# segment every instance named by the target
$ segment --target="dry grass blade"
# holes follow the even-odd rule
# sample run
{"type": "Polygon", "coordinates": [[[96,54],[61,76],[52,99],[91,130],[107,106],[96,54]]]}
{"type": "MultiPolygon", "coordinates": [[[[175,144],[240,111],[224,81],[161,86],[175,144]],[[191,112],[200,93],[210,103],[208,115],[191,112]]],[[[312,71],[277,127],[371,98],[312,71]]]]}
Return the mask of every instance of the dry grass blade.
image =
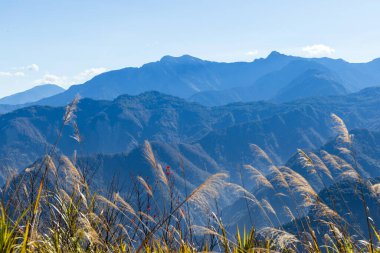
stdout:
{"type": "Polygon", "coordinates": [[[332,220],[342,220],[342,219],[338,213],[334,211],[329,207],[325,204],[318,201],[314,206],[316,217],[321,218],[332,220]]]}
{"type": "Polygon", "coordinates": [[[314,202],[318,197],[317,193],[314,190],[310,185],[306,179],[299,174],[287,167],[282,166],[284,167],[280,167],[282,173],[284,177],[288,183],[293,192],[299,193],[302,198],[303,198],[305,206],[309,206],[313,204],[314,202]]]}
{"type": "Polygon", "coordinates": [[[244,168],[249,172],[251,176],[250,178],[254,180],[258,186],[261,185],[269,188],[274,189],[273,185],[270,182],[261,172],[252,166],[250,165],[244,165],[244,168]]]}
{"type": "Polygon", "coordinates": [[[144,152],[145,158],[149,161],[151,165],[155,168],[157,167],[157,163],[154,155],[153,152],[150,142],[146,141],[144,141],[144,152]]]}
{"type": "Polygon", "coordinates": [[[74,134],[71,136],[70,137],[77,141],[79,143],[83,142],[82,141],[81,134],[80,136],[79,128],[76,122],[73,122],[72,127],[73,125],[74,130],[74,134]]]}
{"type": "Polygon", "coordinates": [[[146,159],[147,159],[154,169],[156,175],[159,180],[167,186],[169,185],[168,180],[160,164],[158,164],[155,158],[151,145],[148,141],[145,141],[144,144],[144,154],[146,159]]]}
{"type": "Polygon", "coordinates": [[[322,160],[315,154],[311,152],[310,151],[309,156],[312,159],[313,163],[318,171],[320,171],[324,174],[326,175],[331,179],[333,179],[331,172],[322,160]]]}
{"type": "Polygon", "coordinates": [[[92,226],[90,222],[86,216],[82,214],[81,214],[78,219],[78,221],[79,225],[80,225],[76,235],[76,237],[81,238],[85,237],[91,244],[101,244],[101,241],[99,236],[95,229],[92,226]]]}
{"type": "Polygon", "coordinates": [[[240,195],[249,200],[253,202],[253,203],[261,208],[262,208],[260,201],[256,198],[256,196],[241,186],[233,183],[225,183],[225,186],[231,189],[230,193],[240,195]]]}
{"type": "Polygon", "coordinates": [[[253,151],[254,155],[263,159],[268,163],[271,164],[273,164],[272,160],[269,157],[264,150],[261,149],[258,145],[254,144],[250,144],[250,149],[253,151]]]}
{"type": "MultiPolygon", "coordinates": [[[[289,185],[284,176],[282,172],[275,166],[271,166],[269,170],[270,170],[271,173],[273,173],[274,177],[270,180],[274,182],[277,187],[277,185],[288,189],[289,189],[289,185]]],[[[273,182],[272,185],[274,185],[273,182]]]]}
{"type": "Polygon", "coordinates": [[[200,235],[214,235],[218,237],[221,237],[221,235],[215,231],[209,228],[202,226],[196,225],[192,225],[191,227],[195,234],[200,235]]]}
{"type": "Polygon", "coordinates": [[[322,160],[323,158],[324,163],[328,165],[335,170],[340,170],[341,168],[340,164],[337,162],[333,155],[324,150],[322,150],[320,151],[321,155],[322,160]]]}
{"type": "Polygon", "coordinates": [[[145,190],[149,195],[153,197],[153,192],[152,194],[151,188],[144,179],[140,176],[137,177],[137,178],[140,183],[141,183],[145,190]]]}
{"type": "Polygon", "coordinates": [[[53,160],[51,157],[52,156],[46,155],[44,159],[45,165],[48,170],[49,171],[50,171],[55,175],[57,175],[57,169],[53,160]]]}
{"type": "Polygon", "coordinates": [[[103,196],[99,195],[96,195],[95,198],[99,201],[115,209],[115,210],[119,210],[118,206],[114,203],[108,199],[103,196]]]}
{"type": "Polygon", "coordinates": [[[155,219],[150,215],[145,213],[146,212],[141,212],[141,211],[137,213],[143,217],[145,217],[145,218],[153,223],[157,223],[155,219]]]}
{"type": "Polygon", "coordinates": [[[211,176],[203,183],[199,186],[191,193],[187,199],[187,201],[195,204],[199,207],[203,209],[209,207],[209,201],[218,198],[221,192],[221,190],[225,185],[224,179],[228,178],[228,175],[224,173],[218,173],[211,176]]]}
{"type": "Polygon", "coordinates": [[[296,219],[293,213],[289,207],[288,206],[284,206],[285,214],[286,212],[287,216],[291,218],[291,221],[295,221],[296,219]]]}
{"type": "Polygon", "coordinates": [[[64,115],[63,120],[63,124],[66,125],[70,123],[75,117],[75,112],[80,99],[79,95],[76,95],[75,97],[70,104],[66,106],[65,114],[64,115]]]}
{"type": "Polygon", "coordinates": [[[331,114],[331,118],[332,120],[334,125],[333,126],[334,130],[337,131],[338,135],[338,141],[339,139],[342,143],[346,143],[350,144],[351,143],[351,139],[347,128],[343,120],[335,114],[333,113],[331,114]]]}
{"type": "Polygon", "coordinates": [[[337,147],[337,149],[340,153],[340,154],[344,155],[348,155],[352,153],[351,152],[348,148],[344,147],[337,147]]]}
{"type": "Polygon", "coordinates": [[[283,249],[296,248],[296,244],[300,242],[295,235],[292,234],[285,231],[269,227],[267,227],[260,230],[259,233],[269,240],[271,240],[276,247],[281,250],[283,249]]]}
{"type": "Polygon", "coordinates": [[[352,168],[348,170],[343,172],[339,175],[338,180],[342,180],[342,179],[358,181],[360,180],[360,176],[356,170],[352,168]]]}
{"type": "Polygon", "coordinates": [[[66,174],[67,179],[72,180],[72,182],[80,184],[82,179],[82,177],[78,170],[77,169],[73,164],[68,157],[64,156],[61,156],[60,159],[61,164],[63,169],[66,174]]]}
{"type": "Polygon", "coordinates": [[[298,160],[304,168],[305,167],[313,167],[314,165],[313,161],[303,150],[299,149],[297,149],[298,159],[298,160]]]}
{"type": "Polygon", "coordinates": [[[276,212],[272,206],[266,199],[262,199],[261,201],[261,205],[268,211],[274,215],[276,215],[276,212]]]}
{"type": "Polygon", "coordinates": [[[122,198],[119,194],[120,193],[114,193],[113,197],[115,201],[121,204],[124,210],[125,210],[129,213],[136,216],[135,210],[133,209],[131,205],[122,198]]]}

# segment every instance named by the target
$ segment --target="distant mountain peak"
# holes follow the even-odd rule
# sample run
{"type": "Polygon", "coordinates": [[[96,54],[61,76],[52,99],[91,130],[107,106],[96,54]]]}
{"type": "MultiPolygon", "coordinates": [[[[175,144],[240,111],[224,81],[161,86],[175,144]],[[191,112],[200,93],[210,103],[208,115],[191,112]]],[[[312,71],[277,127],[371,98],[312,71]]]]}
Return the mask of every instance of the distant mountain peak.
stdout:
{"type": "Polygon", "coordinates": [[[52,96],[62,92],[66,90],[57,85],[53,84],[41,84],[43,85],[39,85],[27,90],[2,98],[0,98],[0,104],[18,105],[23,104],[34,102],[44,98],[52,96]]]}
{"type": "Polygon", "coordinates": [[[204,61],[200,59],[192,56],[186,54],[178,57],[167,55],[161,58],[160,62],[169,63],[189,63],[196,62],[200,62],[204,61]]]}
{"type": "Polygon", "coordinates": [[[288,56],[277,51],[272,51],[267,57],[267,59],[275,59],[279,58],[286,57],[288,56]]]}

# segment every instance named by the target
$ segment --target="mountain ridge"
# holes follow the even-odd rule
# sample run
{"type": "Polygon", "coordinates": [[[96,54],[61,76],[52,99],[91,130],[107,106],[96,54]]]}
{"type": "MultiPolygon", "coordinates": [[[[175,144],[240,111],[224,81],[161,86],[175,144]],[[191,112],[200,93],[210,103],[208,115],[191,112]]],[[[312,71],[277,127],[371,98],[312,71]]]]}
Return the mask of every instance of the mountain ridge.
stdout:
{"type": "MultiPolygon", "coordinates": [[[[76,112],[76,122],[83,141],[79,144],[71,137],[76,132],[69,126],[65,127],[58,151],[68,155],[77,150],[86,150],[86,154],[113,154],[121,152],[128,152],[146,140],[163,142],[175,144],[182,143],[200,146],[211,158],[226,168],[232,168],[244,160],[249,161],[253,159],[250,144],[256,144],[263,148],[278,163],[284,162],[296,148],[314,149],[325,143],[333,134],[330,124],[330,113],[335,112],[345,120],[349,129],[366,127],[371,130],[376,129],[380,126],[380,121],[377,111],[380,105],[380,88],[372,88],[357,93],[341,96],[307,99],[281,104],[266,102],[237,103],[212,108],[189,102],[184,99],[156,92],[145,92],[138,96],[122,95],[112,101],[103,100],[81,99],[76,112]]],[[[3,167],[20,168],[37,159],[56,138],[65,108],[36,105],[0,115],[0,154],[8,158],[1,161],[3,167]]]]}
{"type": "Polygon", "coordinates": [[[53,84],[43,84],[34,87],[30,89],[20,92],[1,98],[0,99],[0,104],[5,105],[18,105],[30,103],[35,102],[44,98],[48,97],[53,96],[66,90],[57,85],[53,84]]]}
{"type": "MultiPolygon", "coordinates": [[[[340,59],[320,58],[307,58],[285,55],[274,51],[265,58],[256,59],[251,62],[234,62],[230,63],[209,61],[187,55],[177,57],[165,56],[158,61],[144,64],[140,67],[129,67],[103,73],[82,84],[74,85],[62,94],[38,101],[37,104],[56,105],[66,105],[76,94],[90,98],[111,100],[122,94],[136,95],[145,91],[154,90],[188,99],[192,96],[204,92],[220,92],[233,90],[240,87],[247,87],[254,84],[254,82],[268,74],[278,71],[295,62],[300,61],[307,65],[317,65],[330,71],[339,76],[344,87],[351,91],[357,91],[363,88],[380,83],[380,74],[375,70],[380,68],[380,63],[375,60],[368,63],[357,64],[344,61],[340,59]]],[[[249,91],[257,94],[253,96],[253,100],[268,99],[270,98],[254,91],[249,91]]],[[[226,104],[222,97],[222,102],[214,105],[226,104]]],[[[240,99],[233,99],[226,102],[235,102],[240,99]]],[[[242,94],[246,93],[243,88],[242,94]]]]}

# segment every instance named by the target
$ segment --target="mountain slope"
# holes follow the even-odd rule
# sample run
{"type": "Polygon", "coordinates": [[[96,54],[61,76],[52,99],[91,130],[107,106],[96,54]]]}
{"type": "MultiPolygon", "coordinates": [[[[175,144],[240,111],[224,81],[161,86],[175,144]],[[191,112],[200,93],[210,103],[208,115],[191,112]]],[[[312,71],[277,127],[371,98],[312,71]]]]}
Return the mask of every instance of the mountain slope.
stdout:
{"type": "Polygon", "coordinates": [[[336,95],[343,95],[348,93],[345,87],[341,84],[334,80],[330,73],[311,69],[302,74],[292,81],[287,85],[281,89],[273,99],[278,102],[286,102],[309,97],[320,97],[336,95]]]}
{"type": "Polygon", "coordinates": [[[146,64],[139,68],[128,68],[107,72],[99,75],[84,84],[72,86],[64,93],[39,101],[38,104],[51,105],[62,105],[66,104],[77,94],[87,98],[111,100],[123,94],[136,95],[143,92],[153,90],[180,97],[186,98],[198,92],[210,90],[219,90],[226,89],[237,86],[244,86],[249,85],[259,77],[270,72],[281,68],[292,60],[294,57],[282,56],[278,56],[275,52],[266,59],[262,59],[251,62],[221,63],[206,61],[187,55],[179,57],[164,56],[160,61],[146,64]]]}
{"type": "MultiPolygon", "coordinates": [[[[273,52],[266,58],[257,59],[252,62],[239,62],[227,63],[207,61],[187,55],[179,57],[165,56],[160,61],[148,63],[138,68],[126,68],[103,73],[84,83],[71,86],[68,90],[59,94],[42,99],[34,103],[41,105],[62,106],[68,103],[78,94],[83,98],[88,98],[106,100],[112,100],[123,94],[135,95],[148,91],[157,91],[187,99],[207,105],[222,105],[233,102],[244,102],[273,99],[279,91],[306,71],[313,69],[329,72],[336,82],[342,85],[348,92],[354,92],[363,88],[380,84],[380,61],[376,60],[366,63],[349,63],[340,59],[320,58],[306,58],[284,55],[277,52],[273,52]]],[[[319,90],[316,95],[321,95],[319,90]]],[[[333,94],[330,90],[327,94],[333,94]]]]}
{"type": "Polygon", "coordinates": [[[8,96],[0,99],[0,104],[17,105],[18,105],[35,102],[44,98],[48,97],[53,96],[60,93],[65,91],[66,90],[61,87],[53,84],[43,84],[45,85],[40,85],[32,88],[28,90],[8,96]]]}
{"type": "Polygon", "coordinates": [[[207,105],[221,105],[233,102],[245,102],[263,100],[285,101],[289,101],[304,97],[336,95],[346,94],[344,85],[340,84],[340,77],[321,64],[309,59],[298,59],[292,61],[281,69],[265,75],[256,80],[252,85],[244,87],[236,87],[228,90],[200,92],[191,97],[190,100],[196,102],[207,105]],[[303,92],[296,90],[301,88],[303,92]]]}
{"type": "Polygon", "coordinates": [[[3,114],[13,111],[20,108],[25,107],[22,105],[14,105],[0,104],[0,115],[3,114]]]}
{"type": "MultiPolygon", "coordinates": [[[[290,157],[296,148],[315,149],[322,145],[334,134],[331,128],[330,113],[334,112],[345,120],[349,128],[362,128],[375,129],[380,126],[378,111],[380,104],[380,89],[373,88],[349,95],[301,100],[285,104],[274,104],[265,102],[233,104],[225,106],[211,108],[188,102],[182,99],[155,92],[150,92],[135,96],[122,96],[112,101],[96,101],[88,99],[81,100],[76,111],[76,119],[82,141],[79,145],[71,136],[75,133],[71,126],[65,126],[58,149],[65,154],[70,155],[76,150],[85,151],[88,155],[101,153],[108,154],[129,152],[146,140],[163,142],[171,144],[185,143],[200,146],[212,160],[216,161],[221,167],[231,169],[242,163],[254,160],[254,155],[250,148],[250,144],[256,144],[263,148],[277,164],[283,162],[290,157]]],[[[2,167],[21,168],[38,159],[56,139],[62,122],[62,117],[65,111],[63,107],[53,108],[46,106],[31,106],[0,116],[0,154],[2,167]]]]}

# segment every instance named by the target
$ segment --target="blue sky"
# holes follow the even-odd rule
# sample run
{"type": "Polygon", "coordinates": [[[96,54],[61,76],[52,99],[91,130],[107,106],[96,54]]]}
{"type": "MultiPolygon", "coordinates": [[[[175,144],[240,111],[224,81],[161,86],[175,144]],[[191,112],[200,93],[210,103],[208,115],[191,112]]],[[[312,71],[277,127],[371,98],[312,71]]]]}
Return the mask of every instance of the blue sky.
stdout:
{"type": "Polygon", "coordinates": [[[163,55],[175,55],[190,54],[204,59],[220,61],[250,61],[255,58],[264,57],[273,49],[287,54],[306,56],[328,56],[334,58],[342,58],[354,62],[361,62],[380,57],[380,0],[320,0],[316,1],[294,0],[173,0],[66,0],[62,1],[44,0],[0,0],[0,97],[24,90],[44,82],[54,82],[65,87],[75,83],[82,83],[98,73],[108,70],[132,66],[139,66],[147,62],[159,60],[163,55]]]}

